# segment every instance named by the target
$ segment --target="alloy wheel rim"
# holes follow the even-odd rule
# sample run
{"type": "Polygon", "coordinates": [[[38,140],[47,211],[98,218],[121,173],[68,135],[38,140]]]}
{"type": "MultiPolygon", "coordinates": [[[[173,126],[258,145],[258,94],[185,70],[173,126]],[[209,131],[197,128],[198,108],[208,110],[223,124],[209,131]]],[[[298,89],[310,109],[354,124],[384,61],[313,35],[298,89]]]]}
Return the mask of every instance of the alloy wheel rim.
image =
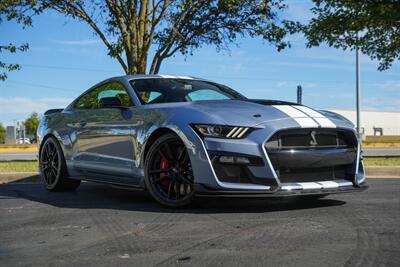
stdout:
{"type": "Polygon", "coordinates": [[[181,142],[175,141],[163,142],[159,147],[158,152],[154,157],[149,172],[150,181],[153,187],[159,196],[165,200],[174,202],[183,201],[191,196],[193,189],[193,175],[190,160],[185,146],[181,142]]]}
{"type": "Polygon", "coordinates": [[[49,142],[47,142],[44,146],[42,150],[41,161],[41,168],[46,184],[51,186],[51,185],[55,183],[59,172],[59,159],[57,151],[57,149],[53,143],[49,142]]]}

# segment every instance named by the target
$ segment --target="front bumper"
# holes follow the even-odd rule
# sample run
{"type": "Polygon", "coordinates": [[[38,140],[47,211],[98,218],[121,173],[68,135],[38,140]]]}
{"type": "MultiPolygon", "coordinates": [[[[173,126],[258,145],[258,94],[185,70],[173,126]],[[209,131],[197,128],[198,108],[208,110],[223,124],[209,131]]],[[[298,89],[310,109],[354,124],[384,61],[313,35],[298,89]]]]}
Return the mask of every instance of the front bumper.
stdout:
{"type": "MultiPolygon", "coordinates": [[[[282,196],[314,194],[328,194],[361,191],[366,189],[364,170],[362,159],[360,153],[361,149],[360,145],[355,149],[356,159],[352,165],[352,177],[341,180],[335,179],[326,179],[297,182],[299,181],[282,182],[272,164],[264,145],[266,141],[271,136],[277,131],[283,129],[280,127],[271,128],[257,129],[244,139],[236,140],[210,138],[202,139],[196,134],[196,138],[199,142],[196,150],[198,152],[194,171],[196,184],[195,189],[198,195],[217,195],[240,196],[282,196]],[[261,158],[264,162],[264,166],[253,166],[249,167],[252,174],[258,182],[242,183],[235,183],[219,180],[212,163],[209,154],[216,151],[234,154],[245,154],[261,158]]],[[[346,156],[346,151],[338,150],[338,156],[331,152],[326,155],[318,155],[322,157],[340,162],[342,156],[346,156]]],[[[298,162],[298,160],[292,159],[290,160],[298,162]]],[[[286,128],[294,128],[292,127],[283,127],[286,128]]]]}

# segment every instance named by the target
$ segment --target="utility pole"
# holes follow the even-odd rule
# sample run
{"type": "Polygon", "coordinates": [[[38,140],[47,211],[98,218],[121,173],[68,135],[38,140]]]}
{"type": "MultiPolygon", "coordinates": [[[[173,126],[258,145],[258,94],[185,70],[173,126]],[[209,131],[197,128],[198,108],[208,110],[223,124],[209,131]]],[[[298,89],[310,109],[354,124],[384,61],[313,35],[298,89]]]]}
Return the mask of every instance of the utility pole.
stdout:
{"type": "Polygon", "coordinates": [[[361,137],[360,118],[360,70],[359,53],[359,49],[357,45],[356,50],[356,112],[357,128],[357,132],[361,137]]]}

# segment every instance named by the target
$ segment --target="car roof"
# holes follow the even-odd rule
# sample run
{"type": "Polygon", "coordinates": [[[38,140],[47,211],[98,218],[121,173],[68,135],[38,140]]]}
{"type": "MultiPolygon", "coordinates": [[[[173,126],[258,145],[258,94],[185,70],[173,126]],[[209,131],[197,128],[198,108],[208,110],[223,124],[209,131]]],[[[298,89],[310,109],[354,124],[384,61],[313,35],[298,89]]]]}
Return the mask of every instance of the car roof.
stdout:
{"type": "Polygon", "coordinates": [[[155,74],[135,74],[133,75],[125,75],[117,77],[114,78],[116,78],[130,80],[137,79],[150,78],[154,78],[179,79],[198,80],[202,80],[206,81],[206,79],[198,78],[198,77],[179,75],[173,75],[155,74]]]}

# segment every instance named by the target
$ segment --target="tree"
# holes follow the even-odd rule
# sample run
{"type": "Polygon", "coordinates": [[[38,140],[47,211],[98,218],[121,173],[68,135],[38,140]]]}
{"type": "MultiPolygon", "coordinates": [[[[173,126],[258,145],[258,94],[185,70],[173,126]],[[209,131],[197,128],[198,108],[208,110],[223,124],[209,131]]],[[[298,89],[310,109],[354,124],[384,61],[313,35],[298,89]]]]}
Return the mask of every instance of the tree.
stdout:
{"type": "MultiPolygon", "coordinates": [[[[89,25],[106,46],[109,55],[117,60],[127,74],[144,73],[158,73],[163,61],[178,53],[185,55],[191,55],[194,50],[204,45],[215,45],[218,50],[225,49],[240,36],[260,37],[273,45],[279,50],[284,48],[289,44],[283,39],[286,34],[285,21],[280,21],[277,14],[286,7],[281,0],[103,0],[38,0],[35,7],[39,10],[47,9],[54,10],[68,17],[82,21],[89,25]],[[149,68],[147,65],[149,54],[151,47],[154,53],[149,68]]],[[[24,7],[24,2],[18,2],[17,7],[24,7]]]]}
{"type": "Polygon", "coordinates": [[[25,121],[25,128],[26,134],[31,135],[35,135],[40,121],[38,114],[35,112],[33,112],[25,121]]]}
{"type": "MultiPolygon", "coordinates": [[[[24,27],[32,25],[32,16],[41,12],[41,10],[36,7],[36,1],[32,0],[18,1],[20,0],[0,0],[0,25],[4,20],[9,21],[15,21],[20,24],[24,27]]],[[[6,52],[13,53],[26,51],[29,47],[27,43],[17,45],[10,43],[0,43],[0,54],[6,52]]],[[[0,73],[0,81],[3,81],[7,79],[7,72],[18,70],[22,67],[18,64],[6,63],[0,60],[0,69],[3,69],[4,71],[0,73]]]]}
{"type": "Polygon", "coordinates": [[[2,124],[1,122],[0,124],[0,144],[4,144],[5,142],[6,134],[6,130],[2,124]]]}
{"type": "Polygon", "coordinates": [[[315,6],[311,10],[315,16],[310,22],[304,25],[297,23],[297,29],[303,32],[308,40],[307,47],[317,46],[326,41],[331,47],[354,50],[357,46],[361,51],[372,59],[376,59],[380,61],[378,70],[386,70],[391,66],[394,61],[400,59],[400,3],[397,1],[360,1],[338,0],[313,0],[315,6]]]}

